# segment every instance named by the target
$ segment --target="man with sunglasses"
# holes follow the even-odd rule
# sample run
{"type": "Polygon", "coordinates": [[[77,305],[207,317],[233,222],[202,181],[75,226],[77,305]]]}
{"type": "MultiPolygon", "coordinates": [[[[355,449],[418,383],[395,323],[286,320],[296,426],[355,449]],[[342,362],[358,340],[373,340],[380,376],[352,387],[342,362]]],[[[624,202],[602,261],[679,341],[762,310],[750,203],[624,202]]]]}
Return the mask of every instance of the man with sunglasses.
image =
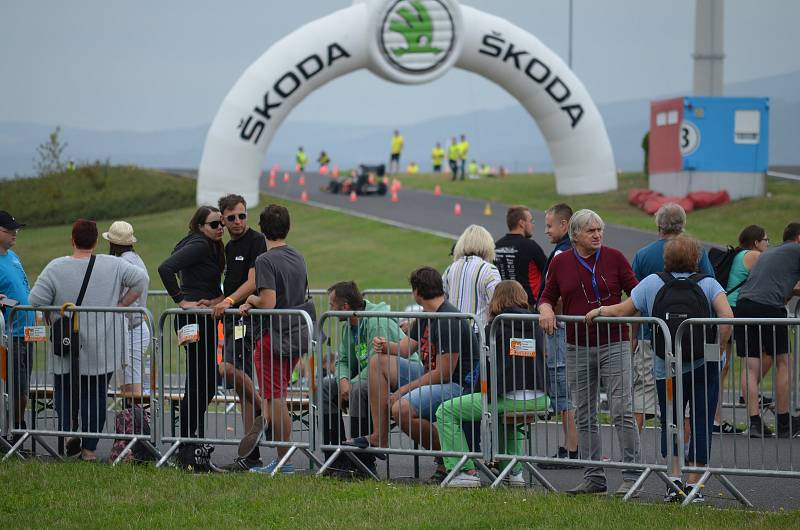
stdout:
{"type": "MultiPolygon", "coordinates": [[[[600,378],[606,382],[614,425],[619,441],[623,462],[639,462],[639,436],[632,410],[632,373],[630,344],[627,326],[599,324],[587,325],[582,323],[567,323],[567,375],[576,409],[576,418],[581,458],[596,461],[602,458],[602,446],[597,421],[597,406],[600,378]]],[[[569,222],[569,234],[573,245],[571,250],[560,253],[553,258],[548,269],[545,287],[539,302],[540,324],[546,333],[552,335],[556,329],[556,319],[553,308],[561,301],[564,315],[584,315],[590,311],[604,306],[620,303],[623,290],[629,295],[638,282],[628,261],[620,251],[603,245],[604,224],[598,213],[585,209],[574,213],[569,222]]],[[[584,482],[567,492],[571,494],[604,494],[607,490],[605,473],[601,466],[587,466],[584,473],[584,482]]],[[[622,470],[623,482],[614,494],[626,495],[640,474],[636,470],[622,470]]]]}
{"type": "MultiPolygon", "coordinates": [[[[215,318],[223,318],[224,333],[223,362],[218,366],[224,388],[233,388],[239,397],[245,433],[250,431],[255,417],[261,415],[261,401],[256,392],[252,379],[253,369],[252,346],[253,340],[251,326],[246,326],[241,316],[223,314],[226,309],[236,308],[255,292],[255,259],[267,250],[265,236],[247,226],[247,208],[245,199],[239,195],[231,194],[220,198],[218,204],[223,223],[227,229],[230,239],[225,246],[226,269],[223,285],[223,299],[214,301],[213,312],[215,318]]],[[[236,457],[234,462],[224,468],[230,471],[245,471],[263,465],[257,445],[247,457],[236,457]]]]}

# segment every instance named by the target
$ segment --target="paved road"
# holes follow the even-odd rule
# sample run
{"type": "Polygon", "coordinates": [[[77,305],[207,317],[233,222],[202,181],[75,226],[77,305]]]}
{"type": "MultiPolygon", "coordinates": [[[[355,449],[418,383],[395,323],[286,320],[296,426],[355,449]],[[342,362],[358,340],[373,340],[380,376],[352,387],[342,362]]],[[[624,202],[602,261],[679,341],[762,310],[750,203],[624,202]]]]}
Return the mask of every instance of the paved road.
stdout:
{"type": "MultiPolygon", "coordinates": [[[[456,239],[469,224],[479,224],[485,227],[497,238],[506,233],[505,214],[509,204],[491,203],[492,215],[484,216],[485,200],[443,195],[437,198],[431,191],[405,188],[398,193],[399,203],[392,203],[389,196],[362,196],[353,204],[347,195],[334,195],[319,189],[330,181],[330,177],[307,173],[305,188],[299,187],[297,177],[293,174],[289,184],[283,184],[281,173],[277,180],[275,188],[268,188],[266,178],[260,187],[264,193],[299,201],[302,189],[307,191],[309,203],[321,207],[334,209],[401,226],[434,233],[456,239]],[[453,215],[456,202],[461,204],[461,216],[453,215]]],[[[612,225],[606,227],[605,241],[607,245],[619,248],[630,260],[638,249],[657,238],[656,234],[636,229],[612,225]]],[[[544,235],[544,212],[533,211],[536,225],[534,238],[547,252],[552,246],[544,235]]],[[[519,197],[520,203],[525,204],[527,197],[519,197]]]]}

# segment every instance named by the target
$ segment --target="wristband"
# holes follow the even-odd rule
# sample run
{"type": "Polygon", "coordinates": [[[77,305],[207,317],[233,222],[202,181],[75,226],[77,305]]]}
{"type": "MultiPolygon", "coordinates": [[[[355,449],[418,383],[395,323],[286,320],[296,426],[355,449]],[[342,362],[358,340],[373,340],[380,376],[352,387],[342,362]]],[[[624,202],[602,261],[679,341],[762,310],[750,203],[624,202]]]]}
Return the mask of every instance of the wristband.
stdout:
{"type": "Polygon", "coordinates": [[[226,297],[223,299],[229,301],[231,305],[235,305],[235,300],[232,298],[230,297],[226,297]]]}

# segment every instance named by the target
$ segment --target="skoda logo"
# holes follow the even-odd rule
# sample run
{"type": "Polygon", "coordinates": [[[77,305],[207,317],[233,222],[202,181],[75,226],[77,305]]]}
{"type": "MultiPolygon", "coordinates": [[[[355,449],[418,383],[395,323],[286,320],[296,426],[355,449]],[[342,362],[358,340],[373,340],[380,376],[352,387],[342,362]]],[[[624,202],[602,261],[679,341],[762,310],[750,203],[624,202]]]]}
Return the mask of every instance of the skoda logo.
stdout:
{"type": "Polygon", "coordinates": [[[71,343],[71,339],[68,337],[64,337],[62,340],[62,345],[65,346],[69,347],[71,343]]]}
{"type": "Polygon", "coordinates": [[[381,53],[390,65],[403,73],[412,74],[428,74],[444,64],[453,51],[456,40],[456,32],[453,14],[446,0],[396,0],[389,3],[384,15],[381,19],[379,42],[381,53]]]}

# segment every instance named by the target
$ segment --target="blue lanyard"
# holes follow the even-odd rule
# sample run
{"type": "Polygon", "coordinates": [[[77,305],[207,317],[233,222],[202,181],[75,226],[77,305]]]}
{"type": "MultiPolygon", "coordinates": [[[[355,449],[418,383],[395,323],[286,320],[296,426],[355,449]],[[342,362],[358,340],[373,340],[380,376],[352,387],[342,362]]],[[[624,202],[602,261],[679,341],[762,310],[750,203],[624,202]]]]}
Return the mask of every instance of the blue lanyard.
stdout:
{"type": "Polygon", "coordinates": [[[573,246],[573,253],[578,261],[586,270],[590,272],[591,276],[591,285],[597,299],[597,301],[601,299],[599,288],[596,279],[596,267],[599,261],[601,250],[601,248],[597,251],[595,260],[594,265],[590,268],[587,262],[582,258],[578,254],[573,246]]]}

